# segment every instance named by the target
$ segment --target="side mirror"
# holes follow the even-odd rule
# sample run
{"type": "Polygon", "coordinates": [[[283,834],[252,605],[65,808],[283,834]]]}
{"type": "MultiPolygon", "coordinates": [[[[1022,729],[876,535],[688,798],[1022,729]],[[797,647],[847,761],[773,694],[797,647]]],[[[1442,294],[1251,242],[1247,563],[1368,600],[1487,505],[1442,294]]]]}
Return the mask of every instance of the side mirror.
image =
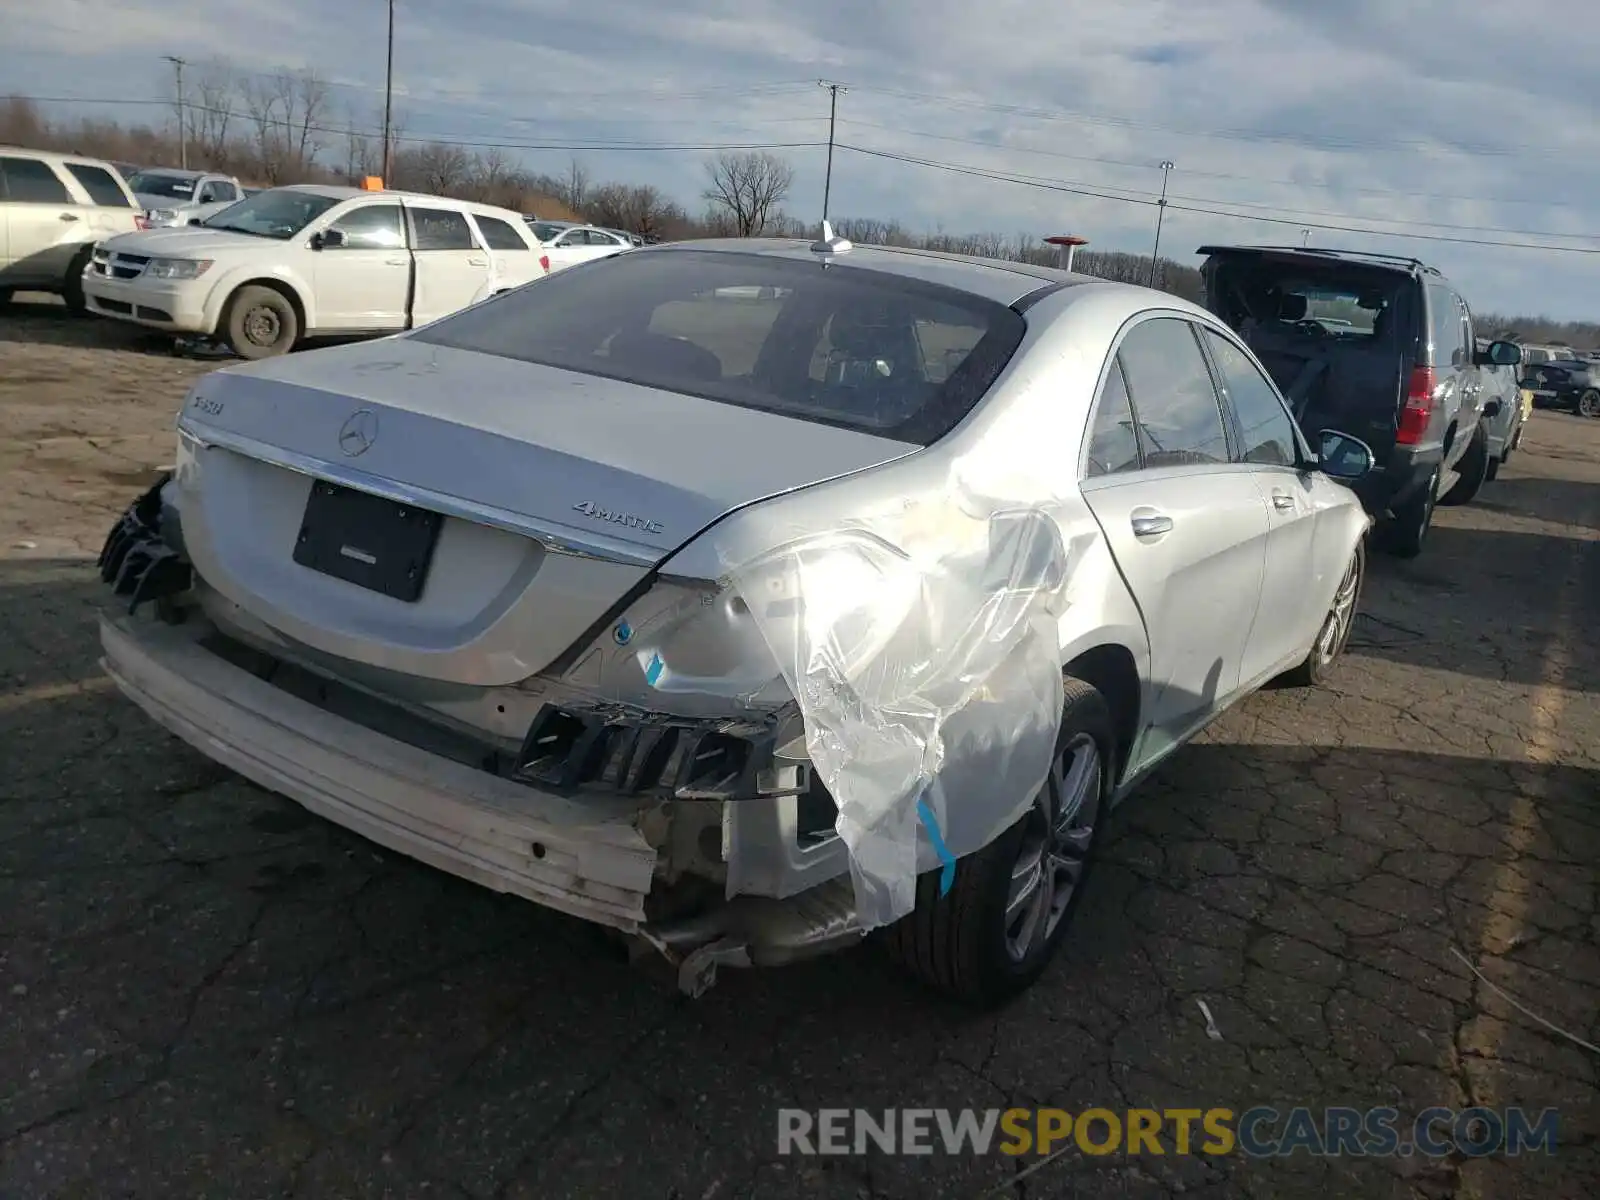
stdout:
{"type": "Polygon", "coordinates": [[[342,248],[345,244],[345,236],[342,231],[335,229],[329,229],[313,235],[311,241],[311,248],[315,250],[321,250],[342,248]]]}
{"type": "Polygon", "coordinates": [[[1376,461],[1373,451],[1366,443],[1350,435],[1331,429],[1323,429],[1319,435],[1319,458],[1318,465],[1324,474],[1339,480],[1352,481],[1359,479],[1374,469],[1376,461]]]}
{"type": "Polygon", "coordinates": [[[190,226],[201,226],[203,223],[203,219],[198,217],[193,217],[186,222],[190,226]]]}
{"type": "Polygon", "coordinates": [[[1522,349],[1513,342],[1496,340],[1477,358],[1477,365],[1488,365],[1514,367],[1522,363],[1522,349]]]}
{"type": "Polygon", "coordinates": [[[1503,404],[1501,400],[1497,399],[1492,399],[1485,406],[1483,414],[1485,418],[1492,419],[1498,416],[1503,409],[1503,404]]]}

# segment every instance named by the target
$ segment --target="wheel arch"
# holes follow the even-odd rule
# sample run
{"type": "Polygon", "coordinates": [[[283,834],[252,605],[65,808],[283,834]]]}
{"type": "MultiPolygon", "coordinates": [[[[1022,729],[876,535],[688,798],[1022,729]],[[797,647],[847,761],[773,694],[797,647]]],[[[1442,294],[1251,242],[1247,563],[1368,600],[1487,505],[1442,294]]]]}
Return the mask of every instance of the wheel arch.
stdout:
{"type": "Polygon", "coordinates": [[[1134,653],[1119,643],[1102,643],[1079,653],[1063,667],[1063,674],[1087,683],[1101,693],[1111,710],[1117,737],[1116,777],[1119,783],[1125,775],[1139,731],[1143,698],[1143,687],[1134,653]]]}

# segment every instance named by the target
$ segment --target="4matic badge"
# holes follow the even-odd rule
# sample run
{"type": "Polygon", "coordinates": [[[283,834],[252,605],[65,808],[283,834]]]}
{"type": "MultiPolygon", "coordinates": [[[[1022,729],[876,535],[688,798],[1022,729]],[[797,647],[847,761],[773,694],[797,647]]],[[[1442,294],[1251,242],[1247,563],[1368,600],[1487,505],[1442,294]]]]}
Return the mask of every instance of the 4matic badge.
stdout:
{"type": "Polygon", "coordinates": [[[573,505],[575,511],[591,519],[609,522],[650,534],[658,534],[664,531],[660,523],[637,515],[601,507],[589,500],[573,505]]]}

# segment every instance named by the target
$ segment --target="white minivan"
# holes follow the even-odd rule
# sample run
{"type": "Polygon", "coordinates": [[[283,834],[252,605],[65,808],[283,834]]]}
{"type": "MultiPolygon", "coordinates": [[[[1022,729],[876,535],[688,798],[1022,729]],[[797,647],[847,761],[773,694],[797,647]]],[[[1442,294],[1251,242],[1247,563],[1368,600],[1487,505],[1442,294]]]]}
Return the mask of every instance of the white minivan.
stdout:
{"type": "Polygon", "coordinates": [[[143,211],[115,167],[104,161],[77,156],[0,146],[0,305],[9,300],[15,291],[38,291],[61,295],[74,313],[85,309],[81,278],[96,241],[143,228],[143,211]]]}
{"type": "Polygon", "coordinates": [[[287,352],[307,338],[385,335],[424,325],[485,298],[545,276],[550,261],[517,212],[492,206],[429,195],[317,185],[295,185],[264,190],[186,228],[156,230],[115,238],[97,246],[83,282],[90,312],[163,331],[223,342],[243,358],[257,359],[287,352]]]}

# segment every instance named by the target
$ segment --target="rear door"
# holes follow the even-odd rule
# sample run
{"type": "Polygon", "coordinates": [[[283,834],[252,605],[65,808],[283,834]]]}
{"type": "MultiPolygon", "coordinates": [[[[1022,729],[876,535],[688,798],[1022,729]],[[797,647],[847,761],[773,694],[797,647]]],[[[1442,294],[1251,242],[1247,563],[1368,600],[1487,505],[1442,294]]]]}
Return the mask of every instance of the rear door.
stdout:
{"type": "Polygon", "coordinates": [[[409,221],[415,280],[412,302],[412,323],[419,327],[470,305],[485,291],[490,279],[489,257],[486,250],[479,245],[465,214],[458,210],[407,203],[405,207],[409,221]]]}
{"type": "Polygon", "coordinates": [[[490,292],[517,287],[543,275],[545,271],[539,260],[543,252],[535,246],[530,234],[526,236],[506,221],[480,213],[472,213],[471,218],[487,250],[490,261],[490,292]]]}
{"type": "Polygon", "coordinates": [[[59,285],[78,246],[89,236],[84,226],[84,206],[48,163],[32,157],[0,155],[0,175],[4,176],[8,237],[6,285],[40,284],[59,285]]]}
{"type": "Polygon", "coordinates": [[[66,162],[64,168],[90,200],[90,205],[80,207],[79,212],[86,227],[92,231],[92,236],[82,236],[80,240],[87,241],[134,231],[137,227],[138,204],[123,183],[106,167],[84,162],[66,162]]]}
{"type": "MultiPolygon", "coordinates": [[[[1452,423],[1456,423],[1464,409],[1471,404],[1471,396],[1464,391],[1471,385],[1470,343],[1464,343],[1461,309],[1455,293],[1442,284],[1430,281],[1426,288],[1429,313],[1430,344],[1434,375],[1434,401],[1437,414],[1424,441],[1439,443],[1452,423]]],[[[1445,453],[1445,468],[1451,469],[1465,447],[1465,441],[1458,437],[1445,453]]],[[[1450,480],[1441,482],[1441,493],[1449,488],[1450,480]]]]}
{"type": "Polygon", "coordinates": [[[411,282],[411,257],[408,252],[405,219],[399,203],[385,201],[361,204],[344,212],[327,229],[344,235],[344,245],[324,248],[315,254],[313,273],[316,291],[317,323],[319,330],[346,331],[402,330],[405,326],[411,282]]]}
{"type": "Polygon", "coordinates": [[[1119,342],[1093,413],[1091,443],[1081,487],[1143,616],[1151,648],[1151,691],[1136,765],[1163,754],[1238,689],[1249,633],[1260,600],[1269,527],[1265,503],[1249,468],[1233,463],[1219,399],[1192,322],[1161,314],[1136,323],[1119,342]],[[1137,459],[1132,458],[1126,430],[1137,433],[1137,459]]]}

